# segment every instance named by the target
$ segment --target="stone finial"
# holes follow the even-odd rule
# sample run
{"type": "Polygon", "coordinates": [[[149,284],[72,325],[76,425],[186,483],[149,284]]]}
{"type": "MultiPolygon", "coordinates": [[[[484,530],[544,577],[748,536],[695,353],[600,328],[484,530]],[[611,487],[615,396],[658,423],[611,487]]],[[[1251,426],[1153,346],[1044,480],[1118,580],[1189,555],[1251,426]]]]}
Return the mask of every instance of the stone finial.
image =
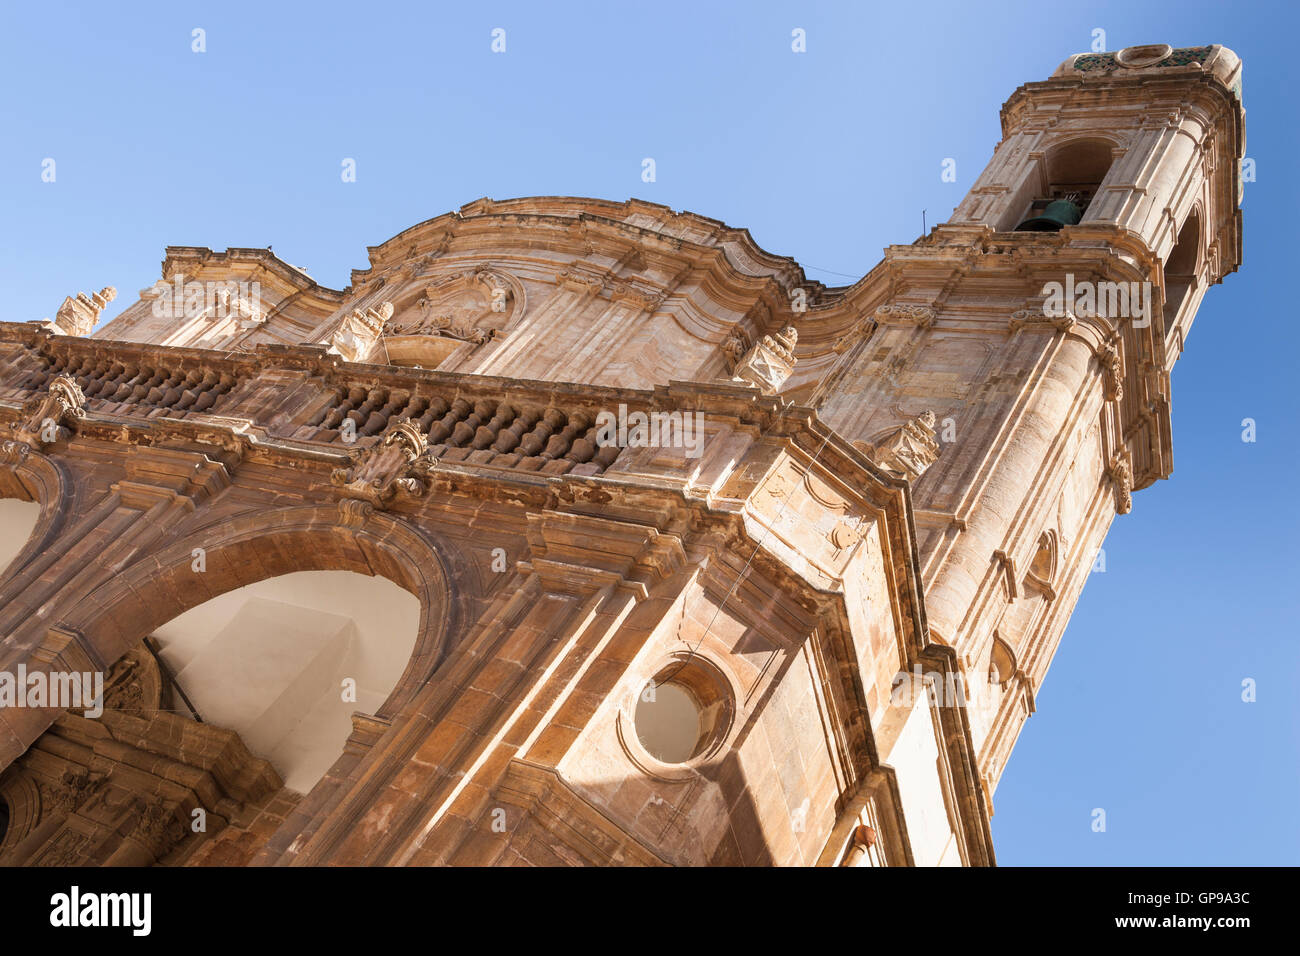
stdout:
{"type": "Polygon", "coordinates": [[[84,336],[90,333],[106,305],[116,298],[117,290],[111,286],[106,286],[97,293],[88,293],[81,292],[66,298],[56,313],[55,320],[46,319],[40,320],[44,327],[57,334],[76,336],[84,336]]]}
{"type": "Polygon", "coordinates": [[[384,301],[377,307],[368,308],[364,310],[354,309],[342,322],[331,338],[328,353],[338,355],[350,362],[362,361],[367,357],[382,333],[386,322],[392,317],[394,310],[392,302],[384,301]]]}
{"type": "Polygon", "coordinates": [[[786,326],[776,336],[764,335],[740,360],[734,369],[732,381],[748,383],[757,387],[766,394],[775,394],[790,376],[797,361],[793,353],[797,338],[797,330],[792,326],[786,326]]]}
{"type": "Polygon", "coordinates": [[[881,467],[894,474],[912,481],[917,480],[939,456],[940,447],[935,437],[934,427],[937,419],[932,411],[928,411],[905,423],[874,445],[864,449],[881,467]]]}

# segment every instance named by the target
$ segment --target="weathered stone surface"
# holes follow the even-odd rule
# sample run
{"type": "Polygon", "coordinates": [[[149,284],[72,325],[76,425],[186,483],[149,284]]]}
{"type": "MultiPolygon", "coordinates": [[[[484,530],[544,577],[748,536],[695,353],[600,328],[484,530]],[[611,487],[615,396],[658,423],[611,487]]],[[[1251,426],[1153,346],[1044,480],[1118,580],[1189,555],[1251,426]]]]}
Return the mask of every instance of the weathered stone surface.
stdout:
{"type": "Polygon", "coordinates": [[[91,300],[66,303],[57,323],[0,323],[0,494],[40,504],[35,531],[0,578],[0,671],[107,670],[103,716],[48,707],[0,707],[0,795],[9,811],[0,864],[990,865],[992,794],[1111,521],[1171,467],[1169,375],[1205,289],[1240,264],[1237,166],[1244,138],[1237,57],[1210,46],[1192,56],[1072,58],[1050,79],[1021,87],[1002,110],[1004,142],[953,217],[848,288],[829,290],[720,222],[646,203],[546,198],[473,202],[375,247],[346,290],[329,290],[265,250],[168,248],[162,278],[112,322],[86,337],[91,300]],[[248,584],[306,569],[382,575],[417,597],[422,609],[414,653],[386,702],[354,717],[343,752],[309,793],[295,793],[231,731],[195,721],[167,702],[174,688],[143,642],[179,614],[248,584]],[[660,695],[694,702],[686,749],[672,756],[644,731],[660,695]],[[1054,233],[1014,231],[1061,190],[1087,205],[1080,222],[1054,233]],[[1051,285],[1101,291],[1130,311],[1056,300],[1051,285]]]}

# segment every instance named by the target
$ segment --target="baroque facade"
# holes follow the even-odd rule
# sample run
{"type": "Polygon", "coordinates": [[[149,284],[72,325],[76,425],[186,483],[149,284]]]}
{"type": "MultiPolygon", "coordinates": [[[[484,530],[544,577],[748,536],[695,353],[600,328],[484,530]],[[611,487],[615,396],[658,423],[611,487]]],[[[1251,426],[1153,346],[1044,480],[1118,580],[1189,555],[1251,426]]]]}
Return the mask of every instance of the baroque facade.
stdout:
{"type": "Polygon", "coordinates": [[[1171,468],[1170,377],[1205,289],[1241,264],[1240,164],[1245,141],[1239,59],[1224,47],[1147,47],[1070,57],[1047,80],[1022,85],[1002,108],[1003,141],[952,217],[845,288],[827,288],[720,222],[646,203],[557,198],[477,201],[377,245],[345,290],[330,290],[266,250],[168,247],[160,281],[93,333],[114,289],[67,298],[53,321],[0,323],[0,492],[13,543],[0,586],[0,674],[105,674],[98,708],[0,696],[0,864],[387,865],[476,864],[991,865],[993,792],[1112,520],[1171,468]],[[347,579],[372,588],[328,605],[347,579]],[[315,573],[324,586],[287,596],[315,573]]]}

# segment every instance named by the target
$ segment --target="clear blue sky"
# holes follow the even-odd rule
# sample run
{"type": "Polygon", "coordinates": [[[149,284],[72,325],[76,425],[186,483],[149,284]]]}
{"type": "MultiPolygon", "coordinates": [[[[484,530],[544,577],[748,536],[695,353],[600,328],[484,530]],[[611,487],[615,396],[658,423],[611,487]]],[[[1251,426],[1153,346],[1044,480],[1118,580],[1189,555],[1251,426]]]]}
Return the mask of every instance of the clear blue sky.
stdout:
{"type": "Polygon", "coordinates": [[[5,4],[0,39],[0,275],[7,321],[51,317],[66,294],[115,284],[122,292],[110,316],[156,278],[165,245],[265,246],[335,288],[366,263],[365,247],[476,198],[550,194],[646,198],[746,227],[766,250],[796,257],[816,280],[843,285],[872,268],[888,243],[908,242],[949,213],[988,159],[999,137],[998,108],[1020,83],[1047,77],[1064,56],[1089,49],[1095,27],[1105,29],[1108,50],[1141,43],[1226,44],[1244,58],[1248,145],[1259,178],[1245,187],[1245,267],[1209,292],[1174,378],[1175,476],[1137,495],[1106,541],[1107,573],[1093,575],[997,793],[994,832],[1001,864],[1300,863],[1297,605],[1297,446],[1295,253],[1297,203],[1296,6],[1284,3],[706,3],[645,3],[311,3],[291,12],[274,3],[5,4]],[[957,184],[940,182],[944,158],[957,159],[957,184]],[[1240,701],[1242,679],[1257,680],[1257,703],[1240,701]],[[793,28],[807,31],[807,53],[790,52],[793,28]],[[357,183],[340,181],[344,157],[357,160],[357,183]],[[641,182],[642,158],[656,159],[657,182],[641,182]],[[207,53],[190,52],[193,28],[205,29],[207,53]],[[506,53],[490,52],[494,27],[506,29],[506,53]],[[1094,807],[1107,810],[1107,832],[1090,830],[1094,807]],[[1258,441],[1240,441],[1245,417],[1257,421],[1258,441]],[[56,182],[41,182],[43,159],[56,159],[56,182]]]}

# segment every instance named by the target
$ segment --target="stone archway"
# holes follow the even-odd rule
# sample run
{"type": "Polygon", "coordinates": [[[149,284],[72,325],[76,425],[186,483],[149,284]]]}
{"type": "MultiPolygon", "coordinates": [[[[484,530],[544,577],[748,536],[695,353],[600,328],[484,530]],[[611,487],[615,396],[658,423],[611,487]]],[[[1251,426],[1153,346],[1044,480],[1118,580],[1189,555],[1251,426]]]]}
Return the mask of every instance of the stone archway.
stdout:
{"type": "Polygon", "coordinates": [[[400,679],[375,716],[390,720],[431,675],[444,656],[460,614],[441,546],[415,526],[384,513],[370,514],[357,527],[340,524],[338,506],[324,504],[245,514],[192,531],[186,537],[140,559],[71,607],[61,624],[79,634],[84,645],[108,665],[141,642],[157,628],[197,606],[233,590],[270,578],[302,571],[348,571],[386,578],[416,597],[422,606],[414,650],[400,679]]]}
{"type": "MultiPolygon", "coordinates": [[[[0,563],[0,594],[4,593],[4,584],[21,571],[38,555],[45,551],[65,524],[65,516],[71,513],[73,490],[60,467],[48,457],[34,452],[24,442],[8,441],[0,445],[0,499],[14,499],[39,505],[39,513],[25,543],[7,563],[0,563]]],[[[0,608],[5,602],[6,596],[0,598],[0,608]]]]}

